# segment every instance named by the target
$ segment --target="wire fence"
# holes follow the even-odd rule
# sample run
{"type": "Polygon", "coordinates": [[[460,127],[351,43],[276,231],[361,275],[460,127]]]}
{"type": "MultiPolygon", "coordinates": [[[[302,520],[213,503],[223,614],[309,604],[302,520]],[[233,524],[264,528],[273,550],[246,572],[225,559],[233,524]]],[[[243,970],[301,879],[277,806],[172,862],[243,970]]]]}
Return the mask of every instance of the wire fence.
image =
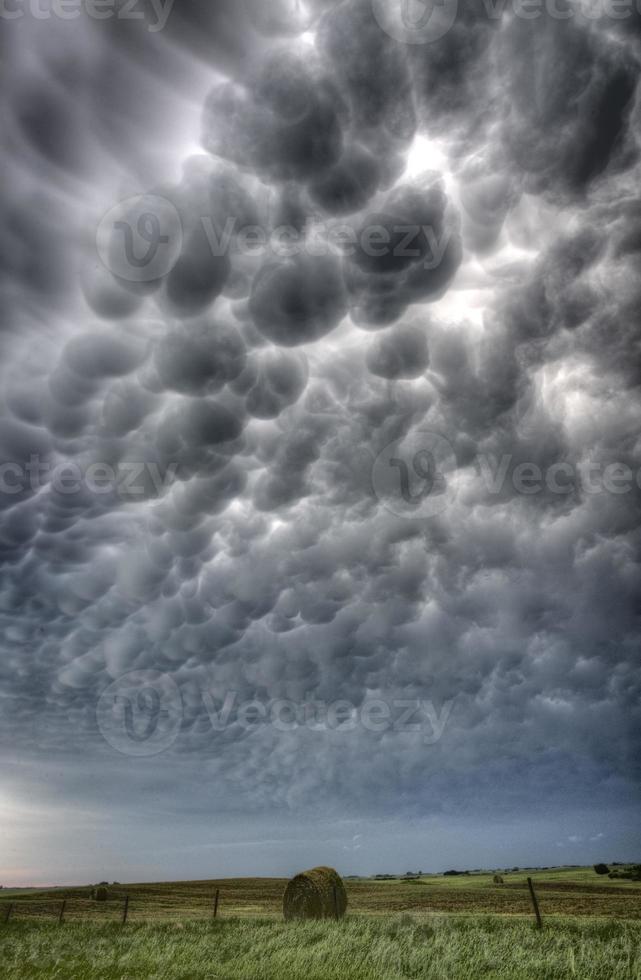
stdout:
{"type": "MultiPolygon", "coordinates": [[[[132,901],[129,894],[110,897],[104,900],[98,900],[89,894],[85,897],[63,897],[58,900],[50,898],[42,899],[16,899],[0,900],[0,924],[6,924],[17,921],[56,921],[60,926],[71,920],[82,921],[111,921],[126,924],[136,912],[141,920],[163,918],[184,917],[186,908],[178,906],[174,902],[151,904],[142,899],[137,903],[132,901]]],[[[221,902],[220,889],[216,889],[205,901],[196,905],[190,901],[188,909],[189,918],[204,919],[218,919],[221,902]]]]}

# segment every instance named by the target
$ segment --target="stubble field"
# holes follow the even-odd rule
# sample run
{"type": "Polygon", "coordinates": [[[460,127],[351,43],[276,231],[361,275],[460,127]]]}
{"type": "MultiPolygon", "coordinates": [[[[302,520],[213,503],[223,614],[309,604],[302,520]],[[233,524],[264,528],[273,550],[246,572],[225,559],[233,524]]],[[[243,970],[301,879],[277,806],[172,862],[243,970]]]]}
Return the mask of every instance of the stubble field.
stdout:
{"type": "Polygon", "coordinates": [[[349,915],[341,921],[286,923],[282,920],[283,879],[236,879],[110,886],[107,903],[92,902],[88,888],[1,892],[0,921],[13,904],[9,923],[0,925],[0,959],[3,979],[12,980],[225,980],[403,980],[407,978],[444,980],[581,978],[585,980],[641,980],[641,883],[598,878],[590,868],[504,874],[504,884],[494,884],[492,875],[428,876],[411,880],[348,880],[349,915]],[[529,873],[535,882],[544,920],[543,930],[535,930],[526,879],[529,873]],[[126,894],[130,897],[127,924],[121,922],[126,894]],[[219,890],[218,918],[212,919],[215,890],[219,890]],[[64,923],[56,920],[65,901],[64,923]]]}

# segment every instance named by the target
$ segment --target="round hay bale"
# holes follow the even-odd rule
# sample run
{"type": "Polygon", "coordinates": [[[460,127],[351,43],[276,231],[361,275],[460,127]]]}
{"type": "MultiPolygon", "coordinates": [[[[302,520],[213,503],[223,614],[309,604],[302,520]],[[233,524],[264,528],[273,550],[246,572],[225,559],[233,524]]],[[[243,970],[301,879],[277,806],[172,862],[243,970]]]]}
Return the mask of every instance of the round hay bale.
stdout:
{"type": "Polygon", "coordinates": [[[347,906],[347,897],[343,881],[337,872],[332,868],[321,866],[300,873],[289,881],[285,890],[283,902],[285,920],[300,919],[338,918],[344,916],[347,906]]]}
{"type": "Polygon", "coordinates": [[[106,887],[101,886],[96,888],[95,893],[95,900],[99,902],[104,902],[108,900],[109,895],[108,891],[106,887]]]}

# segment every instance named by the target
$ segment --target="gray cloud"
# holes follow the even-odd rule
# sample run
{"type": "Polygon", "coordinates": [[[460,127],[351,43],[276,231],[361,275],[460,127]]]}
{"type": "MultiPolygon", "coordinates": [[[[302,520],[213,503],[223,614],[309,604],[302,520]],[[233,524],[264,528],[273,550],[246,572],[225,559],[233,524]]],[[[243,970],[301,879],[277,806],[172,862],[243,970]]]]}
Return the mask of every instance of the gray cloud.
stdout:
{"type": "Polygon", "coordinates": [[[262,812],[271,827],[326,800],[328,820],[475,814],[483,821],[523,819],[523,813],[586,811],[604,801],[623,814],[639,796],[639,432],[638,35],[584,20],[491,21],[478,4],[438,43],[405,46],[383,32],[367,2],[181,4],[158,34],[131,23],[54,22],[50,37],[35,20],[16,43],[25,55],[6,88],[8,194],[2,203],[2,294],[7,311],[0,335],[0,706],[6,759],[64,768],[63,802],[99,799],[90,767],[103,767],[117,808],[137,786],[131,821],[159,799],[188,827],[212,809],[230,820],[262,812]],[[315,730],[211,725],[230,691],[244,700],[347,701],[359,710],[371,700],[426,700],[449,713],[440,739],[426,743],[425,731],[315,730]],[[103,691],[129,671],[161,671],[180,691],[181,723],[174,742],[152,761],[117,754],[98,728],[96,709],[103,691]],[[149,282],[132,281],[101,263],[93,237],[110,207],[141,194],[156,194],[176,208],[184,235],[173,266],[149,282]],[[423,519],[389,503],[375,483],[374,462],[386,450],[418,502],[429,479],[420,433],[437,433],[452,449],[438,510],[423,519]],[[240,248],[243,229],[258,228],[267,240],[283,224],[299,234],[298,251],[240,248]],[[586,473],[625,467],[607,488],[594,491],[586,473]],[[226,248],[212,253],[212,234],[219,242],[233,222],[226,248]]]}

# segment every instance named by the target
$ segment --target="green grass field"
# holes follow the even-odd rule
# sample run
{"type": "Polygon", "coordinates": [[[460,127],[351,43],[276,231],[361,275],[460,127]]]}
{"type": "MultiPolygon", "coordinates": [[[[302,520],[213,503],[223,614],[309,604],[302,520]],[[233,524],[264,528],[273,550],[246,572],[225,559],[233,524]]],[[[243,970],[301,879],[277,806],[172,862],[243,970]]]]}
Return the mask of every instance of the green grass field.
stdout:
{"type": "Polygon", "coordinates": [[[76,923],[59,929],[54,925],[18,922],[0,932],[0,955],[3,979],[20,980],[224,980],[416,980],[493,980],[553,980],[576,977],[586,980],[639,980],[641,976],[641,923],[592,920],[556,920],[538,933],[526,920],[481,916],[441,916],[417,917],[405,914],[384,917],[350,916],[340,922],[327,921],[290,924],[262,919],[230,919],[209,923],[136,924],[123,928],[115,924],[76,923]]]}
{"type": "Polygon", "coordinates": [[[495,884],[490,873],[453,877],[428,875],[416,880],[347,879],[348,915],[344,920],[285,924],[282,918],[283,879],[237,879],[110,886],[107,903],[92,901],[87,887],[40,890],[2,890],[0,901],[0,959],[2,979],[111,980],[241,980],[395,980],[399,978],[458,980],[579,977],[583,980],[641,980],[641,882],[608,879],[582,867],[531,872],[521,871],[504,874],[504,884],[495,884]],[[526,881],[528,873],[535,880],[545,927],[536,931],[526,881]],[[120,923],[125,895],[130,896],[129,919],[125,927],[120,923]],[[219,918],[212,920],[213,895],[220,889],[219,918]],[[59,926],[57,916],[64,899],[66,920],[59,926]],[[8,925],[1,922],[10,904],[13,911],[8,925]]]}

